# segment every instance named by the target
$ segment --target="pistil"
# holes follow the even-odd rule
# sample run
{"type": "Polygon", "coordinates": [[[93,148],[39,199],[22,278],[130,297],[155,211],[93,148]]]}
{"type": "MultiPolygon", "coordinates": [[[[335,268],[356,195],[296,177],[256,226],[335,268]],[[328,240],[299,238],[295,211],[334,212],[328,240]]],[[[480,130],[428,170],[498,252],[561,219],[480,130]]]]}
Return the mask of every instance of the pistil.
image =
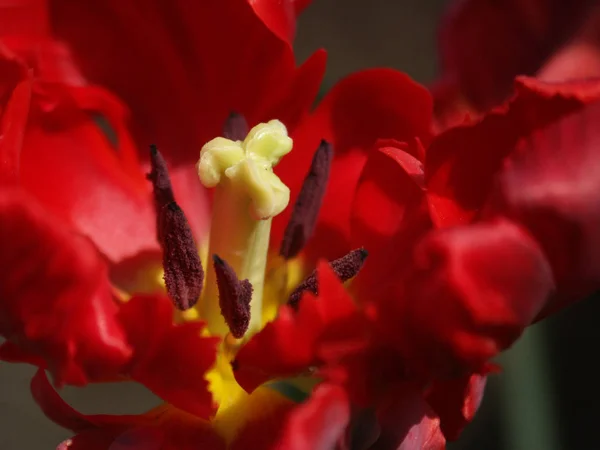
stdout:
{"type": "MultiPolygon", "coordinates": [[[[257,332],[261,325],[262,299],[272,217],[280,213],[289,203],[289,190],[273,172],[273,168],[292,147],[292,140],[287,135],[287,130],[281,122],[274,120],[267,123],[255,126],[243,141],[217,138],[207,143],[202,149],[197,167],[200,180],[204,186],[215,189],[209,248],[209,254],[218,256],[226,262],[240,280],[247,279],[253,289],[251,303],[249,332],[257,332]]],[[[200,317],[207,321],[210,332],[214,334],[226,335],[229,329],[221,313],[216,274],[213,266],[207,269],[206,285],[199,306],[200,317]]],[[[238,121],[240,117],[232,116],[234,120],[238,121]]]]}

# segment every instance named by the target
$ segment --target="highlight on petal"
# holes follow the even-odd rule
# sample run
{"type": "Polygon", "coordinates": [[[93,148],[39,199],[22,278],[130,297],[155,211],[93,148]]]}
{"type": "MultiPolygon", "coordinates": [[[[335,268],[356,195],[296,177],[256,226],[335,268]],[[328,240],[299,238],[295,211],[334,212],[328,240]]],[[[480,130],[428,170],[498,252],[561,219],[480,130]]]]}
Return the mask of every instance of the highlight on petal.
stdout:
{"type": "Polygon", "coordinates": [[[272,31],[279,38],[287,42],[291,45],[296,31],[296,17],[298,13],[298,0],[292,0],[274,1],[272,0],[248,0],[256,13],[272,31]]]}
{"type": "Polygon", "coordinates": [[[0,105],[0,184],[17,183],[19,178],[20,156],[26,128],[31,100],[32,84],[31,74],[27,78],[22,81],[14,88],[6,105],[0,105]]]}
{"type": "Polygon", "coordinates": [[[438,226],[447,226],[467,223],[477,217],[490,194],[495,176],[499,172],[506,157],[513,152],[518,141],[534,132],[600,98],[600,83],[596,80],[586,80],[578,82],[548,83],[533,79],[521,77],[517,81],[515,87],[516,91],[513,99],[503,107],[493,111],[476,123],[451,129],[437,136],[427,151],[425,173],[428,199],[433,221],[438,226]]]}
{"type": "Polygon", "coordinates": [[[205,373],[215,364],[218,338],[201,337],[203,322],[188,322],[180,324],[173,324],[173,305],[164,295],[137,295],[120,307],[118,316],[125,330],[133,352],[132,360],[128,368],[129,375],[135,380],[143,384],[156,394],[178,408],[200,417],[207,418],[213,411],[212,397],[208,389],[208,383],[205,378],[205,373]]]}
{"type": "Polygon", "coordinates": [[[486,375],[472,374],[462,377],[435,381],[427,391],[425,397],[428,403],[439,417],[441,429],[446,439],[453,441],[457,439],[465,426],[469,424],[473,419],[482,401],[486,382],[486,375]]]}
{"type": "Polygon", "coordinates": [[[296,375],[323,361],[321,352],[325,351],[327,342],[334,342],[342,354],[344,348],[350,350],[362,345],[365,338],[365,320],[333,271],[325,261],[318,264],[319,292],[318,298],[307,293],[300,302],[297,313],[290,306],[284,306],[280,309],[278,317],[250,339],[239,351],[234,362],[234,373],[237,381],[246,391],[250,392],[269,379],[296,375]]]}
{"type": "Polygon", "coordinates": [[[117,317],[118,308],[113,298],[106,266],[91,243],[46,211],[31,197],[15,189],[0,190],[0,236],[2,249],[0,260],[0,334],[17,345],[27,354],[44,360],[57,385],[66,383],[80,385],[106,378],[114,378],[131,356],[131,349],[117,317]]]}
{"type": "Polygon", "coordinates": [[[589,106],[541,129],[519,142],[517,149],[507,162],[504,169],[499,175],[490,212],[509,216],[527,229],[539,243],[550,263],[557,285],[557,298],[544,310],[544,315],[595,292],[600,286],[600,182],[596,175],[600,170],[600,132],[596,124],[600,121],[600,102],[589,106]]]}
{"type": "Polygon", "coordinates": [[[482,369],[487,360],[511,345],[544,307],[554,289],[552,274],[545,257],[538,245],[524,229],[507,220],[496,220],[471,225],[434,231],[424,238],[415,250],[412,264],[413,268],[394,296],[379,298],[379,324],[388,329],[388,336],[402,354],[408,367],[417,372],[449,374],[460,368],[482,369]]]}
{"type": "Polygon", "coordinates": [[[381,429],[381,435],[372,448],[379,450],[444,450],[446,441],[440,429],[440,423],[435,414],[427,404],[418,389],[407,383],[397,385],[391,389],[383,402],[377,409],[377,414],[381,429]]]}

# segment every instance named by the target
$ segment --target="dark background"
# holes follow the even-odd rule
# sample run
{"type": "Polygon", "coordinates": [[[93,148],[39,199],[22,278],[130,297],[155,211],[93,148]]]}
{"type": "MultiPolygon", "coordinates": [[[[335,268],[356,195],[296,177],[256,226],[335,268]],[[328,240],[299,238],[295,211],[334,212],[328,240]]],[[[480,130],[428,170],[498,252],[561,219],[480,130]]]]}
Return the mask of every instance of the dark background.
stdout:
{"type": "MultiPolygon", "coordinates": [[[[464,433],[459,442],[451,445],[452,449],[517,450],[575,450],[600,449],[597,434],[600,393],[595,365],[598,354],[598,332],[597,321],[600,316],[600,303],[591,299],[529,330],[518,344],[499,359],[503,372],[490,378],[482,407],[475,421],[464,433]]],[[[315,50],[323,46],[328,50],[329,60],[324,89],[330,88],[340,77],[362,68],[390,65],[405,72],[424,84],[430,83],[436,75],[436,27],[446,2],[442,0],[316,0],[301,18],[296,46],[299,63],[315,50]]],[[[70,433],[52,424],[41,414],[31,398],[28,387],[33,368],[0,363],[0,450],[37,450],[52,449],[70,433]]],[[[157,399],[140,386],[130,383],[65,389],[62,395],[76,408],[89,413],[139,413],[158,403],[157,399]]]]}

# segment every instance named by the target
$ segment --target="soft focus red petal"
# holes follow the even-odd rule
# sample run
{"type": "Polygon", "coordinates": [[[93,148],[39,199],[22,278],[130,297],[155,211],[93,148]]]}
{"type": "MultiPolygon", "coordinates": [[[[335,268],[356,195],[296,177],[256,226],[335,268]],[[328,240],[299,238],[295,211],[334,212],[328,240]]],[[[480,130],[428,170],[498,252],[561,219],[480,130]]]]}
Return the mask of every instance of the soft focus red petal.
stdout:
{"type": "Polygon", "coordinates": [[[382,147],[371,153],[360,177],[352,205],[351,219],[352,245],[356,247],[363,247],[370,253],[367,262],[352,286],[359,289],[359,298],[369,299],[370,291],[393,274],[394,280],[398,275],[398,271],[404,270],[410,259],[411,249],[417,238],[431,227],[423,187],[423,170],[422,163],[406,151],[409,146],[396,143],[396,147],[382,147]]]}
{"type": "MultiPolygon", "coordinates": [[[[54,0],[51,5],[52,26],[58,36],[69,43],[84,74],[91,81],[107,87],[123,99],[131,108],[138,144],[142,149],[151,143],[157,143],[172,162],[194,164],[202,145],[221,133],[222,126],[231,110],[244,114],[251,125],[272,117],[272,112],[289,103],[290,109],[309,110],[321,78],[295,67],[293,52],[289,44],[276,36],[257,15],[247,0],[211,0],[199,2],[162,0],[149,3],[143,0],[129,1],[81,2],[77,0],[54,0]],[[261,105],[273,105],[269,111],[264,111],[261,105]]],[[[302,114],[289,112],[289,117],[299,118],[302,114]]],[[[285,8],[285,4],[280,2],[272,8],[285,8]]],[[[295,123],[285,122],[287,126],[294,127],[295,123]]]]}
{"type": "Polygon", "coordinates": [[[28,116],[31,97],[32,81],[29,77],[19,83],[11,94],[7,104],[0,107],[0,184],[18,183],[19,173],[20,157],[28,116]]]}
{"type": "Polygon", "coordinates": [[[580,24],[593,3],[586,0],[560,1],[546,0],[458,0],[453,3],[441,25],[438,41],[439,45],[443,82],[453,84],[458,95],[479,110],[484,110],[496,105],[507,99],[511,92],[513,80],[518,74],[534,75],[544,62],[569,36],[580,24]]]}
{"type": "Polygon", "coordinates": [[[298,406],[292,411],[283,428],[282,435],[275,446],[270,447],[274,450],[331,450],[342,437],[349,422],[350,416],[350,406],[348,398],[342,388],[334,385],[321,384],[313,392],[309,400],[298,406]]]}
{"type": "Polygon", "coordinates": [[[432,232],[416,247],[412,271],[395,297],[381,299],[379,320],[388,327],[390,340],[396,343],[407,365],[417,371],[449,373],[465,365],[480,370],[486,361],[500,351],[509,347],[540,311],[552,292],[553,286],[552,274],[541,249],[523,229],[508,221],[499,220],[489,223],[482,223],[432,232]]]}
{"type": "Polygon", "coordinates": [[[208,450],[224,450],[224,443],[207,422],[176,409],[169,405],[163,405],[144,414],[136,415],[84,415],[75,410],[66,403],[52,387],[43,371],[38,371],[31,383],[31,389],[34,399],[48,418],[59,425],[78,434],[62,444],[68,449],[95,450],[147,450],[154,449],[175,450],[190,450],[201,448],[208,450]]]}
{"type": "Polygon", "coordinates": [[[459,378],[446,380],[439,380],[434,383],[427,392],[426,399],[428,403],[440,418],[441,429],[446,439],[453,441],[457,439],[464,427],[472,421],[482,401],[486,382],[486,377],[478,374],[475,374],[459,378]]]}
{"type": "Polygon", "coordinates": [[[129,374],[133,379],[143,384],[166,401],[183,410],[204,418],[208,417],[213,408],[212,397],[207,388],[208,384],[204,376],[215,362],[218,339],[201,337],[202,322],[188,322],[177,325],[173,323],[173,305],[167,297],[161,295],[135,296],[120,308],[119,316],[134,352],[129,374]]]}
{"type": "Polygon", "coordinates": [[[378,407],[377,414],[382,430],[379,439],[370,449],[376,450],[445,450],[445,439],[440,430],[439,420],[431,410],[423,398],[419,390],[410,385],[405,385],[398,385],[390,391],[385,401],[378,407]]]}
{"type": "Polygon", "coordinates": [[[31,355],[43,358],[57,383],[84,384],[89,380],[114,376],[132,354],[117,318],[117,306],[113,300],[106,267],[89,241],[71,230],[37,204],[35,200],[17,190],[5,190],[0,191],[0,236],[2,240],[0,294],[0,332],[5,338],[18,345],[31,355]]]}
{"type": "Polygon", "coordinates": [[[236,357],[235,372],[236,379],[245,390],[250,391],[271,378],[295,375],[319,363],[327,341],[334,341],[339,349],[345,345],[351,348],[359,343],[364,334],[364,326],[362,318],[352,300],[345,291],[343,286],[326,262],[320,262],[318,266],[319,293],[318,297],[307,294],[302,298],[297,312],[287,306],[282,307],[277,318],[268,324],[245,345],[240,350],[236,357]]]}
{"type": "Polygon", "coordinates": [[[600,170],[600,133],[596,124],[600,121],[600,103],[596,103],[537,132],[520,142],[519,148],[507,163],[499,177],[494,209],[511,217],[525,226],[541,245],[550,262],[557,282],[558,296],[549,307],[552,311],[585,296],[600,288],[600,239],[598,233],[600,226],[600,187],[597,175],[600,170]]]}
{"type": "Polygon", "coordinates": [[[537,75],[544,80],[553,81],[570,79],[575,78],[596,77],[600,76],[600,5],[595,5],[587,14],[583,23],[569,40],[546,62],[537,75]]]}
{"type": "Polygon", "coordinates": [[[518,140],[599,98],[600,98],[600,83],[595,80],[576,81],[561,83],[547,83],[529,78],[517,79],[515,96],[507,105],[492,112],[474,124],[448,130],[437,137],[427,151],[425,172],[429,203],[433,221],[439,226],[446,226],[469,222],[478,215],[490,192],[495,175],[500,169],[504,160],[514,149],[518,140]]]}
{"type": "MultiPolygon", "coordinates": [[[[367,155],[379,138],[389,138],[401,141],[410,141],[417,137],[428,143],[431,135],[432,101],[426,89],[413,81],[405,74],[389,69],[374,69],[360,72],[343,79],[331,90],[312,114],[304,120],[293,134],[294,150],[282,160],[275,170],[292,191],[291,202],[294,202],[309,167],[313,155],[323,138],[333,144],[335,155],[328,186],[315,234],[307,250],[312,257],[336,258],[348,251],[350,228],[350,208],[352,196],[367,155]]],[[[275,218],[273,225],[273,243],[278,246],[291,213],[289,209],[275,218]]]]}

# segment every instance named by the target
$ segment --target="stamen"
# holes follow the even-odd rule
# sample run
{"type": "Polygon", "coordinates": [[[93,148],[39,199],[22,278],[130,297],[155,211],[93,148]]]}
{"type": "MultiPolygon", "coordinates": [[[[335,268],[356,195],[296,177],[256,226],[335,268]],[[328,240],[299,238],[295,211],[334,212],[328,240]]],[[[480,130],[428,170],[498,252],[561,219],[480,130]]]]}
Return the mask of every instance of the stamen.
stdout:
{"type": "Polygon", "coordinates": [[[253,289],[251,283],[247,279],[239,281],[232,267],[216,254],[213,257],[214,266],[219,294],[219,303],[222,314],[230,330],[232,336],[238,339],[242,338],[248,329],[250,322],[250,305],[253,289]]]}
{"type": "Polygon", "coordinates": [[[286,259],[294,258],[303,248],[313,232],[327,186],[333,154],[332,146],[327,141],[323,140],[315,153],[309,171],[306,176],[295,204],[291,218],[286,228],[279,254],[286,259]]]}
{"type": "Polygon", "coordinates": [[[152,182],[153,186],[155,205],[158,211],[168,204],[175,201],[169,176],[165,160],[162,155],[158,150],[156,145],[150,145],[150,152],[151,172],[145,177],[152,182]]]}
{"type": "Polygon", "coordinates": [[[195,305],[201,293],[204,277],[204,272],[190,226],[184,213],[174,199],[166,163],[156,146],[151,146],[150,155],[152,171],[146,177],[152,182],[157,216],[157,236],[163,252],[164,279],[168,295],[179,310],[186,310],[195,305]]]}
{"type": "MultiPolygon", "coordinates": [[[[330,262],[329,264],[333,271],[343,283],[357,275],[360,271],[369,253],[365,249],[361,248],[352,251],[343,257],[330,262]]],[[[317,273],[315,269],[302,283],[301,282],[291,294],[288,300],[287,304],[297,309],[300,300],[304,292],[308,291],[318,296],[318,290],[317,273]]]]}
{"type": "Polygon", "coordinates": [[[223,127],[223,137],[230,140],[235,141],[243,141],[248,133],[249,129],[248,124],[244,116],[240,114],[235,112],[231,112],[229,116],[226,120],[223,127]]]}
{"type": "Polygon", "coordinates": [[[162,209],[160,216],[160,229],[159,233],[162,237],[164,279],[168,294],[179,309],[186,310],[194,306],[201,295],[204,273],[195,242],[188,222],[182,210],[176,203],[172,202],[162,209]]]}

